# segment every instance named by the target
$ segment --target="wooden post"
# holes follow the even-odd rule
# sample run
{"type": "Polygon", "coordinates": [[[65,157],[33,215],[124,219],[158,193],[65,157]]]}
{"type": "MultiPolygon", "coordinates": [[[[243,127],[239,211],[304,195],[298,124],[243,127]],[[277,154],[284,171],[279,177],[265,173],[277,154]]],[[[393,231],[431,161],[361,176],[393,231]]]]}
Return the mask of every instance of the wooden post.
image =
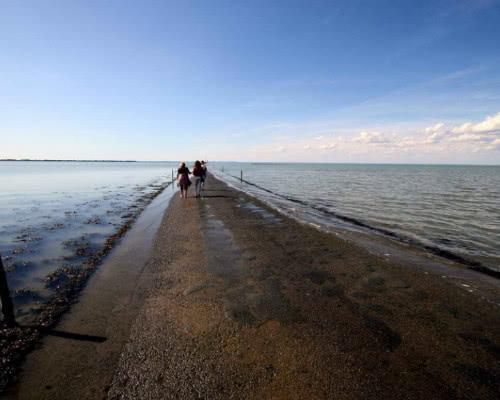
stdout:
{"type": "Polygon", "coordinates": [[[0,299],[2,304],[2,308],[3,318],[5,322],[8,327],[12,327],[16,326],[13,304],[11,299],[5,272],[2,261],[1,254],[0,256],[0,299]]]}
{"type": "Polygon", "coordinates": [[[172,180],[172,184],[174,181],[174,171],[172,168],[171,172],[172,180]]]}
{"type": "Polygon", "coordinates": [[[240,170],[240,182],[244,181],[243,180],[243,172],[244,171],[240,170]]]}

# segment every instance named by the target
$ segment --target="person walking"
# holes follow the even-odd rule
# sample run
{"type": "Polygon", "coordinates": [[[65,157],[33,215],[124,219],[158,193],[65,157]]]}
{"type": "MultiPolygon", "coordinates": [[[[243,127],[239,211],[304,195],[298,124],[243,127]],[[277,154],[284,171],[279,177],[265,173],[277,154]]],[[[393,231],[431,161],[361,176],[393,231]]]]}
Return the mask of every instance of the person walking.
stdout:
{"type": "Polygon", "coordinates": [[[201,185],[202,189],[203,189],[206,178],[207,172],[207,168],[206,164],[202,159],[201,164],[202,171],[201,180],[201,185]]]}
{"type": "Polygon", "coordinates": [[[197,198],[200,197],[201,187],[201,180],[203,172],[202,167],[202,166],[199,160],[196,160],[193,166],[192,175],[193,173],[193,178],[195,186],[195,193],[197,198]]]}
{"type": "Polygon", "coordinates": [[[189,178],[190,171],[189,170],[186,166],[184,162],[181,162],[178,169],[177,174],[177,184],[181,191],[181,198],[187,198],[187,195],[188,189],[191,184],[191,182],[189,178]]]}

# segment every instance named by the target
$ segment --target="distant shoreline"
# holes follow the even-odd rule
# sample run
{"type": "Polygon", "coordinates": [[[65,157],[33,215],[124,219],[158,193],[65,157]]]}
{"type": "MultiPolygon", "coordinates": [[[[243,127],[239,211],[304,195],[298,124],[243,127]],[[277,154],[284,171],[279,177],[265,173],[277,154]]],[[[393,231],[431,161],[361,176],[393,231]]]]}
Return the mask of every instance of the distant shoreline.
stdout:
{"type": "Polygon", "coordinates": [[[127,163],[131,163],[138,162],[135,160],[82,160],[60,159],[62,160],[56,159],[0,159],[0,162],[112,162],[127,163]]]}

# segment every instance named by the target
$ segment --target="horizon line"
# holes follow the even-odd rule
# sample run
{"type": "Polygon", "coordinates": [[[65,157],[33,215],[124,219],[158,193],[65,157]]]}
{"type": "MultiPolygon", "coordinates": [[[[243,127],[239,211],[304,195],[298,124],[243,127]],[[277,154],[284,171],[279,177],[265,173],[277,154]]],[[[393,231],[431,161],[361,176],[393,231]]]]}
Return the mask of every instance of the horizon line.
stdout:
{"type": "MultiPolygon", "coordinates": [[[[342,162],[298,161],[246,161],[224,160],[213,160],[212,162],[221,163],[225,162],[230,163],[238,163],[243,164],[247,163],[260,164],[337,164],[360,165],[408,165],[437,166],[500,166],[500,164],[478,163],[430,163],[381,162],[342,162]]],[[[0,162],[91,162],[102,163],[106,162],[115,163],[122,163],[159,162],[179,162],[182,160],[128,160],[106,159],[27,159],[5,158],[1,158],[0,162]]]]}

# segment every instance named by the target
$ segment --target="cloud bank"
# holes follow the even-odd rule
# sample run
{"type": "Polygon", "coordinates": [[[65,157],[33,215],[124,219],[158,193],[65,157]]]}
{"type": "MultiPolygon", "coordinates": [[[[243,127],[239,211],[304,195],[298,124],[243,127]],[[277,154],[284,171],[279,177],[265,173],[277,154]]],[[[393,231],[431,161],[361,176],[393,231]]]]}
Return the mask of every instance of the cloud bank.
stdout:
{"type": "Polygon", "coordinates": [[[297,160],[310,159],[315,156],[322,160],[343,161],[347,158],[361,159],[368,156],[369,159],[391,160],[396,155],[404,157],[411,155],[431,158],[437,162],[443,158],[481,152],[487,153],[500,163],[500,112],[479,121],[471,121],[458,123],[442,122],[437,122],[429,126],[414,126],[402,132],[396,128],[387,128],[355,130],[339,135],[332,129],[331,133],[304,135],[300,138],[288,139],[285,144],[282,139],[276,139],[269,143],[260,144],[252,147],[249,152],[269,159],[286,160],[297,160]]]}

